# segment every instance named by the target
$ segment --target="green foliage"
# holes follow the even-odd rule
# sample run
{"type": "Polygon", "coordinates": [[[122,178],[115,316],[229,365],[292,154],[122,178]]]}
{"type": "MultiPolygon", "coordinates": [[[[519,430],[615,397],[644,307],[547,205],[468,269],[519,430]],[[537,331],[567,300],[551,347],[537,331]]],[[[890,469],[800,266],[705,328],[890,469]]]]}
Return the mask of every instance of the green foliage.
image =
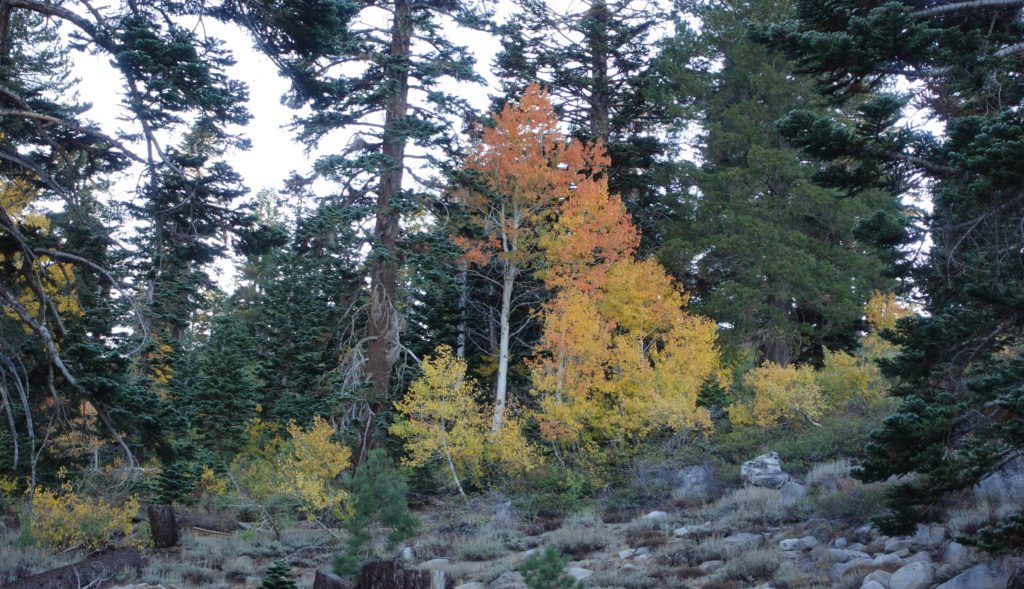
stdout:
{"type": "Polygon", "coordinates": [[[336,556],[333,563],[333,569],[338,575],[351,576],[357,574],[364,560],[375,557],[376,553],[373,529],[387,528],[386,547],[390,551],[415,532],[417,521],[409,511],[407,500],[408,487],[404,476],[390,461],[382,450],[373,450],[367,462],[357,469],[351,485],[351,514],[345,524],[348,535],[345,550],[336,556]]]}
{"type": "Polygon", "coordinates": [[[261,589],[297,589],[297,585],[292,578],[290,566],[283,560],[277,560],[268,568],[261,584],[261,589]]]}
{"type": "Polygon", "coordinates": [[[569,560],[569,556],[563,556],[554,548],[550,546],[533,554],[525,560],[519,569],[529,589],[580,589],[584,587],[583,583],[565,574],[564,569],[569,560]]]}
{"type": "Polygon", "coordinates": [[[577,512],[583,508],[585,495],[590,489],[585,477],[576,471],[551,465],[543,467],[528,473],[521,477],[515,490],[514,502],[518,510],[528,518],[549,519],[562,518],[577,512]]]}
{"type": "Polygon", "coordinates": [[[992,554],[1018,553],[1024,546],[1024,514],[1016,513],[995,524],[979,529],[976,534],[961,540],[965,543],[976,546],[982,550],[992,554]]]}

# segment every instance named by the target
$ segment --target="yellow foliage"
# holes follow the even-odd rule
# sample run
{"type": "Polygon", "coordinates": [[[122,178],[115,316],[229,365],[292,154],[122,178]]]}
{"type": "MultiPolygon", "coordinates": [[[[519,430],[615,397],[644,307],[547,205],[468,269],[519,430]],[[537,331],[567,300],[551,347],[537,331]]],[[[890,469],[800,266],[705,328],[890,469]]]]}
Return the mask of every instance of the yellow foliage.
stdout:
{"type": "Polygon", "coordinates": [[[351,453],[348,448],[330,439],[334,432],[332,427],[322,418],[317,415],[309,429],[304,429],[291,422],[287,427],[290,438],[286,440],[273,433],[273,425],[255,417],[248,426],[248,443],[232,462],[231,469],[239,485],[256,501],[264,502],[274,496],[287,496],[299,502],[300,509],[311,521],[325,511],[342,518],[347,512],[348,493],[335,485],[335,480],[341,472],[350,466],[351,453]]]}
{"type": "Polygon", "coordinates": [[[42,488],[37,489],[32,502],[31,533],[35,540],[52,549],[59,550],[78,547],[91,551],[106,547],[118,533],[127,539],[132,534],[132,522],[140,507],[139,501],[131,496],[120,505],[110,504],[102,498],[78,497],[66,483],[58,494],[42,488]]]}
{"type": "Polygon", "coordinates": [[[823,392],[817,381],[816,371],[810,366],[782,366],[768,361],[744,375],[744,385],[754,392],[754,397],[751,403],[737,403],[728,408],[729,419],[735,424],[766,426],[786,420],[813,420],[819,417],[825,409],[825,401],[823,392]]]}
{"type": "Polygon", "coordinates": [[[486,459],[493,461],[506,472],[519,471],[533,467],[537,461],[535,452],[522,435],[520,422],[513,417],[506,416],[508,420],[502,428],[492,436],[488,412],[475,401],[480,395],[476,381],[467,375],[467,366],[465,360],[454,355],[450,347],[441,345],[433,356],[424,359],[422,365],[423,374],[412,383],[404,398],[394,405],[402,418],[390,427],[391,433],[404,440],[407,455],[403,461],[408,466],[421,466],[440,459],[456,484],[466,475],[474,476],[479,475],[486,459]]]}
{"type": "Polygon", "coordinates": [[[824,367],[819,371],[817,379],[822,389],[829,407],[840,407],[845,403],[853,399],[863,399],[869,403],[876,403],[888,395],[889,383],[882,375],[880,369],[873,359],[855,356],[842,351],[835,351],[824,349],[824,367]]]}
{"type": "MultiPolygon", "coordinates": [[[[39,269],[37,276],[45,292],[50,298],[62,316],[80,316],[82,312],[74,293],[74,270],[71,264],[53,261],[48,256],[42,255],[37,257],[39,269]]],[[[21,178],[17,178],[0,186],[0,204],[14,220],[23,226],[31,228],[45,234],[49,232],[50,225],[48,217],[32,210],[31,205],[38,195],[28,182],[21,178]]],[[[20,288],[18,300],[32,316],[38,316],[40,301],[23,277],[19,276],[16,280],[20,288]]],[[[25,263],[22,253],[16,253],[10,259],[19,270],[25,263]]],[[[12,318],[19,318],[14,309],[5,309],[3,313],[12,318]]],[[[4,255],[0,255],[0,261],[7,261],[4,255]]],[[[31,329],[25,326],[26,332],[31,329]]]]}
{"type": "Polygon", "coordinates": [[[688,315],[682,310],[686,297],[658,263],[624,258],[611,265],[598,289],[592,293],[566,287],[546,306],[544,329],[538,355],[531,364],[534,390],[541,397],[536,417],[544,438],[563,443],[585,443],[587,437],[600,443],[623,438],[639,439],[659,429],[707,429],[711,423],[709,414],[695,405],[700,386],[719,371],[719,353],[716,343],[717,326],[709,319],[688,315]]]}
{"type": "Polygon", "coordinates": [[[220,495],[225,495],[228,490],[228,481],[223,478],[218,476],[212,469],[207,466],[203,466],[197,487],[197,491],[201,494],[220,495]]]}

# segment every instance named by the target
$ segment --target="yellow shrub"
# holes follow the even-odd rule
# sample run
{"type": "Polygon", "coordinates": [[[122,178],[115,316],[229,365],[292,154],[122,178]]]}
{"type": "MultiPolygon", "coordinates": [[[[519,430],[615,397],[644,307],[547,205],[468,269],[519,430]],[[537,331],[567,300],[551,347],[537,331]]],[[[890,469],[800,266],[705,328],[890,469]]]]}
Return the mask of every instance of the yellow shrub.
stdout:
{"type": "Polygon", "coordinates": [[[802,419],[813,420],[819,417],[825,408],[825,402],[823,392],[816,379],[816,372],[812,366],[781,366],[768,361],[744,375],[744,384],[755,394],[751,403],[736,403],[728,409],[730,420],[735,424],[766,426],[785,420],[802,419]]]}
{"type": "Polygon", "coordinates": [[[55,550],[79,547],[90,551],[102,548],[109,544],[118,533],[129,539],[132,532],[132,522],[140,507],[139,501],[131,496],[120,505],[111,504],[101,498],[81,497],[72,492],[70,486],[64,485],[58,494],[42,488],[37,490],[32,502],[31,532],[37,542],[55,550]]]}
{"type": "Polygon", "coordinates": [[[844,352],[824,349],[824,367],[819,371],[817,380],[830,407],[839,407],[853,399],[861,399],[871,404],[876,403],[888,395],[889,383],[882,375],[880,369],[872,359],[853,355],[844,352]]]}

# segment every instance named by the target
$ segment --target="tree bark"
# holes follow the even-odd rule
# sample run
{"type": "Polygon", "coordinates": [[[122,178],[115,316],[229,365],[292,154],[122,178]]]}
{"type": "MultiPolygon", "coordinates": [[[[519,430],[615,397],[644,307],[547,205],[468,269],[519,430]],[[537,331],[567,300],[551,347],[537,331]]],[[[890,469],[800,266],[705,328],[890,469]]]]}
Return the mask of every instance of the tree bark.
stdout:
{"type": "Polygon", "coordinates": [[[178,528],[175,517],[174,511],[172,506],[168,504],[154,504],[147,506],[148,519],[150,526],[150,533],[156,548],[168,548],[176,545],[178,541],[178,528]]]}
{"type": "MultiPolygon", "coordinates": [[[[367,332],[369,338],[367,364],[372,390],[371,407],[381,407],[387,403],[390,395],[391,373],[397,353],[398,321],[395,304],[398,264],[397,242],[399,227],[399,213],[392,202],[401,194],[406,142],[403,132],[398,130],[403,119],[407,116],[409,84],[408,60],[411,43],[411,5],[409,0],[395,0],[391,32],[391,44],[386,79],[394,87],[387,101],[381,150],[387,167],[381,171],[376,207],[375,245],[371,267],[370,305],[367,332]]],[[[370,422],[364,429],[357,458],[360,463],[365,461],[374,441],[375,428],[370,422]]]]}
{"type": "Polygon", "coordinates": [[[588,27],[587,37],[591,58],[590,118],[590,131],[594,139],[607,140],[610,130],[610,102],[608,76],[608,31],[609,13],[606,0],[594,0],[589,9],[587,17],[588,27]]]}
{"type": "Polygon", "coordinates": [[[508,368],[510,359],[510,320],[512,297],[517,269],[510,263],[506,263],[503,280],[502,291],[502,302],[500,312],[500,322],[498,372],[495,390],[495,404],[492,425],[492,432],[496,432],[501,428],[506,405],[507,397],[508,368]]]}
{"type": "Polygon", "coordinates": [[[317,570],[314,579],[313,589],[348,589],[348,585],[340,577],[322,570],[317,570]]]}
{"type": "Polygon", "coordinates": [[[452,579],[448,578],[443,571],[407,570],[400,563],[393,561],[374,561],[364,565],[360,573],[357,589],[450,589],[454,584],[452,579]]]}

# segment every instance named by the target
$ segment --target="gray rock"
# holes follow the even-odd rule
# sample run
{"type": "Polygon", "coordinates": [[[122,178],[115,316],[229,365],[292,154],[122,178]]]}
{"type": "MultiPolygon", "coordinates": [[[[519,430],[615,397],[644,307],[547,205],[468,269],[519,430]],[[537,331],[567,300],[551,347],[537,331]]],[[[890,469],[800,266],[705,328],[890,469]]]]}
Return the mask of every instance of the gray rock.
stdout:
{"type": "Polygon", "coordinates": [[[444,558],[436,558],[425,562],[420,565],[420,569],[433,570],[442,569],[449,564],[449,560],[444,558]]]}
{"type": "Polygon", "coordinates": [[[885,552],[895,552],[904,549],[909,549],[914,543],[912,539],[908,537],[893,537],[886,540],[884,544],[884,548],[885,552]]]}
{"type": "Polygon", "coordinates": [[[830,544],[831,547],[843,549],[848,547],[848,542],[846,538],[839,537],[833,540],[830,544]]]}
{"type": "Polygon", "coordinates": [[[314,578],[313,589],[344,589],[347,587],[347,583],[340,577],[324,570],[317,570],[314,578]]]}
{"type": "Polygon", "coordinates": [[[741,466],[741,476],[744,483],[749,486],[758,486],[779,489],[792,478],[782,470],[777,452],[771,452],[745,462],[741,466]]]}
{"type": "Polygon", "coordinates": [[[1024,502],[1024,454],[1018,456],[987,476],[981,479],[973,491],[977,500],[993,503],[997,506],[1010,505],[1018,505],[1024,502]]]}
{"type": "Polygon", "coordinates": [[[483,583],[475,581],[462,584],[455,587],[455,589],[485,589],[486,586],[483,583]]]}
{"type": "Polygon", "coordinates": [[[494,580],[488,585],[488,589],[528,589],[521,574],[515,571],[506,571],[494,580]]]}
{"type": "Polygon", "coordinates": [[[932,560],[930,553],[926,551],[920,551],[905,560],[906,563],[912,563],[919,562],[931,564],[932,560]]]}
{"type": "Polygon", "coordinates": [[[705,466],[690,466],[679,470],[674,477],[672,493],[673,500],[684,502],[706,502],[716,497],[720,487],[715,477],[713,469],[705,466]]]}
{"type": "Polygon", "coordinates": [[[725,563],[721,560],[710,560],[702,563],[696,568],[706,575],[713,573],[722,567],[725,563]]]}
{"type": "Polygon", "coordinates": [[[888,589],[892,573],[884,570],[877,570],[868,574],[865,578],[865,582],[869,581],[873,581],[888,589]]]}
{"type": "Polygon", "coordinates": [[[578,580],[583,580],[588,578],[593,575],[593,571],[585,568],[579,567],[570,567],[566,570],[566,574],[578,580]]]}
{"type": "Polygon", "coordinates": [[[846,562],[833,564],[829,569],[829,577],[835,582],[837,582],[844,578],[848,572],[852,569],[860,567],[866,567],[873,566],[873,561],[869,558],[855,558],[846,562]]]}
{"type": "Polygon", "coordinates": [[[669,519],[669,514],[663,511],[652,511],[645,515],[641,519],[647,521],[659,522],[669,519]]]}
{"type": "MultiPolygon", "coordinates": [[[[849,550],[864,551],[865,547],[866,547],[864,543],[857,542],[847,545],[845,548],[849,550]]],[[[841,548],[838,545],[837,548],[841,548]]]]}
{"type": "Polygon", "coordinates": [[[916,532],[912,539],[913,543],[918,546],[930,547],[939,545],[945,540],[946,534],[946,527],[936,524],[918,524],[916,532]]]}
{"type": "Polygon", "coordinates": [[[631,557],[636,553],[636,549],[631,548],[629,549],[620,550],[618,553],[620,560],[625,560],[631,557]]]}
{"type": "Polygon", "coordinates": [[[825,551],[826,556],[831,562],[844,563],[854,559],[866,559],[870,560],[870,556],[865,553],[852,550],[830,548],[825,551]]]}
{"type": "Polygon", "coordinates": [[[813,536],[809,535],[803,537],[800,539],[805,549],[812,549],[818,547],[820,544],[818,540],[813,536]]]}
{"type": "Polygon", "coordinates": [[[964,571],[955,577],[936,587],[935,589],[1004,589],[1010,578],[1020,565],[1022,561],[1018,558],[1007,557],[1002,559],[976,565],[964,571]]]}
{"type": "Polygon", "coordinates": [[[723,543],[734,544],[745,544],[759,542],[762,536],[759,534],[748,532],[737,532],[725,537],[721,540],[723,543]]]}
{"type": "Polygon", "coordinates": [[[431,570],[430,572],[431,578],[430,589],[445,589],[448,585],[448,581],[446,572],[442,570],[431,570]]]}
{"type": "Polygon", "coordinates": [[[794,551],[795,550],[808,550],[817,547],[820,543],[812,536],[807,536],[797,539],[786,539],[779,542],[779,548],[782,550],[794,551]]]}
{"type": "Polygon", "coordinates": [[[861,585],[861,589],[887,589],[887,587],[875,580],[865,580],[865,582],[861,585]]]}
{"type": "Polygon", "coordinates": [[[415,561],[415,555],[412,547],[408,546],[404,546],[401,551],[400,556],[401,559],[406,562],[411,562],[415,561]]]}
{"type": "Polygon", "coordinates": [[[975,562],[976,558],[974,551],[968,547],[954,541],[947,544],[942,552],[942,562],[955,568],[963,568],[975,562]]]}
{"type": "Polygon", "coordinates": [[[784,483],[779,490],[779,498],[781,503],[785,506],[793,505],[806,496],[807,490],[805,486],[790,479],[784,483]]]}
{"type": "Polygon", "coordinates": [[[852,538],[854,541],[866,544],[871,542],[875,537],[875,531],[869,526],[862,526],[853,531],[852,538]]]}
{"type": "Polygon", "coordinates": [[[931,585],[934,578],[934,571],[933,567],[930,563],[916,562],[904,566],[893,573],[890,579],[889,585],[890,589],[926,589],[931,585]]]}

